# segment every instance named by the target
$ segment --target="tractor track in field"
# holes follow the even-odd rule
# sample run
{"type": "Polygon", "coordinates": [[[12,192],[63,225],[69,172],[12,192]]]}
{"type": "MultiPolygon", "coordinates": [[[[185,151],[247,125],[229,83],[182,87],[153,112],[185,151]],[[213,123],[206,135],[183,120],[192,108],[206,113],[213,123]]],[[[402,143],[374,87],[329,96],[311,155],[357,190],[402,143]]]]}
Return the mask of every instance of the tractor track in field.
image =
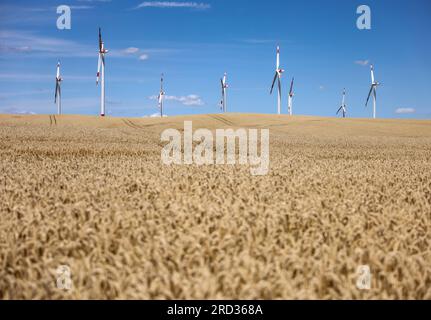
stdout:
{"type": "Polygon", "coordinates": [[[236,126],[236,124],[231,121],[226,119],[221,116],[217,115],[207,115],[210,117],[226,125],[231,126],[236,126]]]}
{"type": "Polygon", "coordinates": [[[122,120],[126,125],[127,126],[134,129],[142,130],[142,128],[134,123],[130,120],[126,119],[122,119],[122,120]]]}
{"type": "MultiPolygon", "coordinates": [[[[149,124],[143,125],[139,125],[135,123],[128,119],[122,119],[123,122],[129,127],[140,130],[144,130],[148,128],[160,126],[161,124],[159,123],[149,124]]],[[[172,123],[163,123],[162,125],[167,125],[172,123]]]]}
{"type": "MultiPolygon", "coordinates": [[[[286,133],[280,130],[274,129],[271,127],[285,127],[288,125],[284,124],[274,124],[272,125],[267,126],[257,125],[255,126],[245,125],[244,128],[255,129],[261,128],[262,129],[268,129],[271,131],[284,134],[286,133]]],[[[223,117],[219,115],[207,115],[210,117],[226,125],[234,127],[238,127],[238,125],[231,121],[226,119],[223,117]]]]}

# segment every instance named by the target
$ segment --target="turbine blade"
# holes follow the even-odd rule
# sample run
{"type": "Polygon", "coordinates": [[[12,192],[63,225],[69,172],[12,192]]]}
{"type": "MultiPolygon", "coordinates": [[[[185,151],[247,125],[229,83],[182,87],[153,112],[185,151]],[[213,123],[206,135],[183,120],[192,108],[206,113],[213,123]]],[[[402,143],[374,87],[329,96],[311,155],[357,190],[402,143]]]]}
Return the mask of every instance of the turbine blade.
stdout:
{"type": "Polygon", "coordinates": [[[54,102],[56,103],[57,102],[58,90],[59,87],[58,80],[56,80],[55,96],[55,98],[54,102]]]}
{"type": "Polygon", "coordinates": [[[280,97],[282,95],[282,91],[281,82],[280,78],[278,78],[278,86],[280,97]]]}
{"type": "Polygon", "coordinates": [[[270,94],[272,94],[274,86],[278,76],[278,73],[276,72],[273,80],[270,92],[270,94]]]}
{"type": "Polygon", "coordinates": [[[102,40],[101,29],[99,26],[99,52],[103,51],[102,50],[102,40]]]}
{"type": "Polygon", "coordinates": [[[341,106],[338,110],[336,114],[337,116],[339,113],[343,108],[343,106],[341,106]]]}
{"type": "Polygon", "coordinates": [[[277,52],[276,56],[277,54],[276,61],[276,67],[277,71],[279,69],[280,61],[280,49],[278,45],[277,48],[277,52]]]}
{"type": "Polygon", "coordinates": [[[373,90],[374,86],[371,86],[368,96],[366,102],[365,106],[367,106],[369,101],[369,99],[373,90]]]}
{"type": "Polygon", "coordinates": [[[292,95],[293,91],[294,79],[293,77],[291,83],[289,94],[290,95],[292,95]]]}
{"type": "Polygon", "coordinates": [[[97,85],[99,82],[100,75],[101,63],[101,53],[99,53],[98,62],[97,74],[96,83],[97,85]]]}

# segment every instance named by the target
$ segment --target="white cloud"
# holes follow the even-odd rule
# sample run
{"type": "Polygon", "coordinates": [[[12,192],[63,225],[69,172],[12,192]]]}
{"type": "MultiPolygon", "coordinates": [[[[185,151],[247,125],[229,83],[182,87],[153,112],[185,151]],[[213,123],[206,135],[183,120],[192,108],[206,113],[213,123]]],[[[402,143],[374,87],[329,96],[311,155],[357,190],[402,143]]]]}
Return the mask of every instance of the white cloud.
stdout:
{"type": "Polygon", "coordinates": [[[146,8],[152,7],[153,8],[190,8],[204,10],[211,8],[210,4],[204,3],[190,2],[186,2],[164,1],[146,1],[138,5],[135,9],[146,8]]]}
{"type": "Polygon", "coordinates": [[[410,114],[415,113],[416,110],[413,108],[397,108],[395,111],[396,114],[410,114]]]}
{"type": "Polygon", "coordinates": [[[354,63],[362,66],[367,66],[369,64],[369,60],[357,60],[355,61],[354,62],[354,63]]]}
{"type": "MultiPolygon", "coordinates": [[[[197,95],[193,94],[189,94],[191,95],[183,96],[173,96],[165,95],[164,99],[167,101],[175,101],[181,103],[182,105],[189,106],[203,106],[204,104],[203,100],[197,95]]],[[[158,98],[157,96],[151,96],[150,99],[155,100],[159,99],[158,98]]]]}
{"type": "Polygon", "coordinates": [[[139,52],[139,48],[134,47],[130,47],[125,49],[122,51],[126,54],[134,54],[138,52],[139,52]]]}
{"type": "Polygon", "coordinates": [[[147,54],[143,54],[139,56],[139,60],[144,61],[144,60],[148,60],[149,59],[149,55],[147,54]]]}
{"type": "MultiPolygon", "coordinates": [[[[143,116],[145,119],[145,117],[156,118],[160,118],[160,113],[155,113],[153,114],[152,114],[148,116],[143,116]]],[[[167,117],[167,115],[163,115],[163,117],[167,117]]]]}

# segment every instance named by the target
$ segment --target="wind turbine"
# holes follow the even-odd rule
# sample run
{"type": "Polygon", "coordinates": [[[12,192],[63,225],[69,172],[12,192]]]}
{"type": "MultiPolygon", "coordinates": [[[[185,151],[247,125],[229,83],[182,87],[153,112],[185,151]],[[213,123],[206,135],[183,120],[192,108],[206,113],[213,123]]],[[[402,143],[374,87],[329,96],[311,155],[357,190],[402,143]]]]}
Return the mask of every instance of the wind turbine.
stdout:
{"type": "Polygon", "coordinates": [[[101,78],[101,110],[100,114],[102,117],[105,116],[105,54],[108,53],[108,49],[107,51],[104,46],[104,42],[102,40],[101,29],[99,26],[99,47],[98,68],[96,81],[96,85],[100,84],[99,83],[99,79],[101,78]]]}
{"type": "Polygon", "coordinates": [[[58,104],[57,105],[57,111],[58,115],[60,115],[62,111],[61,110],[61,83],[63,79],[61,78],[60,73],[60,61],[58,61],[57,65],[56,82],[55,95],[55,99],[54,103],[58,104]]]}
{"type": "Polygon", "coordinates": [[[292,106],[294,94],[293,89],[294,82],[294,78],[292,78],[291,85],[290,84],[290,89],[288,97],[288,111],[289,115],[292,115],[292,106]]]}
{"type": "Polygon", "coordinates": [[[158,96],[158,101],[160,112],[160,116],[163,117],[163,102],[165,93],[163,89],[163,86],[164,76],[162,73],[161,78],[161,83],[160,92],[158,96]]]}
{"type": "Polygon", "coordinates": [[[344,112],[341,114],[343,114],[343,118],[347,117],[346,116],[347,111],[346,108],[347,107],[345,103],[345,99],[346,91],[345,89],[343,90],[342,103],[336,114],[338,115],[340,112],[340,111],[344,112]]]}
{"type": "Polygon", "coordinates": [[[223,112],[227,112],[227,90],[228,86],[227,81],[227,73],[224,73],[224,77],[221,79],[222,97],[221,104],[221,108],[223,112]]]}
{"type": "Polygon", "coordinates": [[[375,66],[371,65],[371,87],[367,98],[366,105],[367,106],[371,95],[373,92],[373,117],[375,120],[376,116],[376,98],[377,100],[376,94],[377,86],[379,86],[381,84],[375,81],[374,72],[374,67],[375,66]]]}
{"type": "Polygon", "coordinates": [[[285,71],[282,69],[280,69],[280,50],[279,46],[277,46],[276,65],[276,69],[274,79],[271,88],[270,94],[272,94],[274,86],[276,81],[278,81],[278,106],[277,110],[278,114],[281,114],[281,79],[282,73],[285,71]]]}

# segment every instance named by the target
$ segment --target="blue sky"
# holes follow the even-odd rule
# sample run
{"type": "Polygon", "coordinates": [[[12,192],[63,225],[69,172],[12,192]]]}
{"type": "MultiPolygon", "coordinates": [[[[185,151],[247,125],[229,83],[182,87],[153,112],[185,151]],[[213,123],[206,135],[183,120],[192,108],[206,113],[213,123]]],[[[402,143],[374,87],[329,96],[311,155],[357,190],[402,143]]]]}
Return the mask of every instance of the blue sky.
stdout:
{"type": "Polygon", "coordinates": [[[106,84],[107,114],[114,116],[143,116],[158,113],[157,102],[150,97],[158,94],[160,74],[165,73],[165,90],[168,97],[164,108],[168,115],[207,113],[219,113],[220,79],[226,70],[228,74],[228,110],[233,112],[276,113],[276,95],[270,96],[269,91],[275,67],[275,48],[278,43],[281,48],[281,65],[287,71],[283,76],[283,113],[287,112],[287,93],[291,77],[295,76],[294,114],[328,116],[334,116],[341,102],[341,96],[344,86],[347,91],[348,117],[371,117],[372,109],[364,107],[370,84],[369,64],[374,63],[377,80],[383,84],[378,89],[377,117],[431,119],[430,91],[431,87],[431,43],[428,38],[431,27],[431,2],[427,0],[382,0],[374,1],[334,0],[228,0],[176,1],[164,2],[162,7],[153,1],[131,0],[91,0],[47,1],[2,0],[0,4],[0,113],[28,113],[47,114],[56,112],[54,101],[55,75],[57,59],[62,61],[62,88],[64,113],[98,115],[100,90],[95,84],[98,53],[97,27],[101,25],[106,48],[110,50],[106,57],[106,84]],[[362,4],[370,5],[372,15],[372,30],[358,30],[356,26],[356,8],[362,4]],[[72,7],[72,30],[58,30],[56,7],[62,3],[72,7]]]}

